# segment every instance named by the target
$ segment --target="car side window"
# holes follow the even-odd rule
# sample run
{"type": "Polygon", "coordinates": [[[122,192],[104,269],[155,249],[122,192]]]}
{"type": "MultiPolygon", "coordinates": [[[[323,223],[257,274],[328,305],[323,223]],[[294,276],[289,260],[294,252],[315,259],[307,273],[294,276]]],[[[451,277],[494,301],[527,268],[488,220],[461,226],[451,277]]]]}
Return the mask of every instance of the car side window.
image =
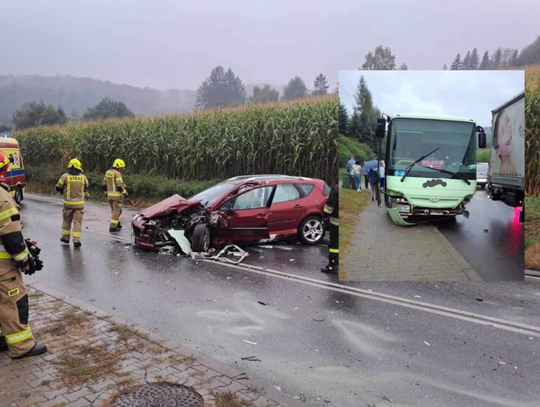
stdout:
{"type": "Polygon", "coordinates": [[[302,191],[304,197],[308,196],[312,191],[314,189],[314,185],[308,184],[297,184],[297,185],[302,191]]]}
{"type": "Polygon", "coordinates": [[[273,204],[277,203],[290,201],[295,200],[300,198],[300,193],[298,189],[292,184],[281,184],[277,186],[275,195],[273,200],[273,204]]]}
{"type": "Polygon", "coordinates": [[[231,209],[235,210],[239,210],[254,209],[263,208],[267,206],[273,187],[263,187],[261,188],[257,188],[236,197],[233,204],[231,209]]]}

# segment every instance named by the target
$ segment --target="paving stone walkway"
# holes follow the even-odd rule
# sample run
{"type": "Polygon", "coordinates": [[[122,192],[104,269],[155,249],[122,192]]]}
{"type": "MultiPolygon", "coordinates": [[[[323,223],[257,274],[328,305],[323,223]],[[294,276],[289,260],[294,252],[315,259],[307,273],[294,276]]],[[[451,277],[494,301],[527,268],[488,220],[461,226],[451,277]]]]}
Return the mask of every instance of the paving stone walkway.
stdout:
{"type": "Polygon", "coordinates": [[[480,277],[439,231],[434,224],[430,223],[407,227],[402,227],[394,224],[383,206],[377,208],[377,203],[370,201],[368,205],[360,215],[355,234],[350,248],[340,261],[340,280],[363,281],[481,281],[480,277]]]}
{"type": "Polygon", "coordinates": [[[130,391],[145,383],[164,383],[183,384],[193,389],[203,396],[205,407],[217,406],[268,407],[274,406],[291,407],[306,406],[301,401],[252,380],[244,373],[170,342],[154,334],[128,324],[116,317],[103,313],[88,305],[63,296],[37,283],[30,283],[28,287],[31,307],[30,316],[32,329],[37,339],[47,344],[49,352],[40,356],[14,361],[4,352],[0,353],[0,407],[58,407],[109,406],[119,394],[130,391]]]}

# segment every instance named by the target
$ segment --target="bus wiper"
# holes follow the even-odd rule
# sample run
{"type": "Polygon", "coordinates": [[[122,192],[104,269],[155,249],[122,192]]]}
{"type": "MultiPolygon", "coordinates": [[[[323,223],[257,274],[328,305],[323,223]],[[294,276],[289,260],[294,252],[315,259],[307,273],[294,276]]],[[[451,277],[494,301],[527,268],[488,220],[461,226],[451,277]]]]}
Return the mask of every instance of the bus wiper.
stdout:
{"type": "Polygon", "coordinates": [[[421,167],[423,168],[427,168],[445,173],[453,175],[455,177],[464,181],[469,185],[471,185],[471,183],[466,179],[462,177],[456,173],[447,170],[435,168],[429,167],[421,167]]]}
{"type": "Polygon", "coordinates": [[[416,163],[417,163],[425,158],[436,151],[440,149],[440,147],[439,147],[434,150],[418,159],[407,167],[405,170],[405,173],[401,179],[401,182],[403,182],[405,178],[412,169],[416,163]]]}

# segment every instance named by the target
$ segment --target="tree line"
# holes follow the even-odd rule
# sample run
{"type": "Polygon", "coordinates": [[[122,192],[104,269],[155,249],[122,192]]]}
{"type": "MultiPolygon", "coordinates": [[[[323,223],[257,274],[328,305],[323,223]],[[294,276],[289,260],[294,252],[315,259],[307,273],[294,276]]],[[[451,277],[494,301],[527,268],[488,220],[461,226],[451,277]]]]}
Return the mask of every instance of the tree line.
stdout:
{"type": "MultiPolygon", "coordinates": [[[[329,86],[325,75],[321,73],[315,78],[312,91],[308,90],[304,81],[298,76],[293,77],[286,85],[280,98],[279,91],[269,85],[257,86],[253,89],[253,95],[247,98],[245,86],[241,80],[231,69],[225,70],[221,65],[212,70],[208,78],[204,80],[197,90],[196,109],[206,109],[237,106],[247,103],[259,103],[276,102],[280,100],[291,100],[311,96],[324,95],[328,93],[329,86]]],[[[40,102],[30,102],[25,104],[13,114],[12,121],[15,129],[24,129],[37,126],[64,125],[68,120],[62,108],[40,102]]],[[[81,120],[102,120],[110,118],[133,117],[133,113],[124,102],[113,100],[106,96],[96,105],[87,109],[82,116],[81,120]]],[[[0,132],[11,131],[11,126],[0,123],[0,132]]],[[[79,117],[72,117],[71,120],[75,120],[79,117]]]]}
{"type": "Polygon", "coordinates": [[[374,131],[376,120],[381,117],[381,111],[377,107],[373,105],[373,98],[365,80],[364,76],[361,76],[354,96],[355,102],[352,113],[350,116],[345,105],[339,102],[339,133],[349,138],[357,141],[368,146],[372,151],[376,151],[376,145],[377,141],[375,137],[374,131]]]}
{"type": "MultiPolygon", "coordinates": [[[[47,105],[41,101],[37,102],[24,103],[22,107],[13,114],[12,121],[14,126],[17,130],[41,126],[62,125],[69,121],[61,107],[56,108],[52,105],[47,105]]],[[[87,109],[82,116],[82,120],[103,120],[108,118],[121,117],[133,117],[134,115],[127,107],[125,103],[105,97],[96,105],[87,109]]],[[[0,131],[10,131],[12,126],[2,125],[0,131]]]]}
{"type": "Polygon", "coordinates": [[[293,77],[284,88],[282,97],[280,98],[279,91],[269,85],[257,86],[253,89],[253,94],[249,99],[246,95],[245,86],[240,78],[230,68],[226,70],[221,66],[217,66],[211,72],[209,77],[203,81],[197,90],[196,109],[206,109],[237,106],[247,103],[259,103],[276,102],[280,100],[290,100],[302,98],[310,96],[324,95],[328,93],[329,86],[325,75],[320,74],[314,79],[313,91],[309,91],[304,81],[298,76],[293,77]]]}
{"type": "Polygon", "coordinates": [[[458,53],[449,66],[444,63],[443,70],[481,70],[507,68],[521,67],[540,63],[540,35],[533,42],[525,47],[520,52],[518,49],[499,47],[490,53],[487,49],[481,57],[476,47],[471,51],[464,53],[458,53]]]}

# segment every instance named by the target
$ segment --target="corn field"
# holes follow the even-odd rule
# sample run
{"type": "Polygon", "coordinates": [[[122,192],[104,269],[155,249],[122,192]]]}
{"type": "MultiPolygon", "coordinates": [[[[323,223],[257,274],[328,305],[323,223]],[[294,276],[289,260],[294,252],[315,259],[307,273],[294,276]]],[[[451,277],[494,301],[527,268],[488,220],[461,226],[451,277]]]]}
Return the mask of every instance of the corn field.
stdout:
{"type": "Polygon", "coordinates": [[[252,174],[283,174],[320,178],[331,184],[337,170],[338,112],[338,96],[324,96],[285,103],[279,103],[163,117],[108,120],[102,122],[76,123],[62,127],[40,127],[14,133],[21,145],[26,166],[51,165],[55,168],[65,167],[70,158],[77,157],[82,160],[85,171],[105,171],[116,157],[124,159],[128,171],[134,173],[163,175],[169,178],[188,180],[222,179],[234,176],[252,174]]]}
{"type": "Polygon", "coordinates": [[[540,66],[526,67],[525,78],[526,85],[525,94],[525,114],[526,134],[525,138],[526,144],[525,162],[526,170],[525,178],[526,182],[526,193],[530,196],[536,196],[540,194],[540,66]]]}

